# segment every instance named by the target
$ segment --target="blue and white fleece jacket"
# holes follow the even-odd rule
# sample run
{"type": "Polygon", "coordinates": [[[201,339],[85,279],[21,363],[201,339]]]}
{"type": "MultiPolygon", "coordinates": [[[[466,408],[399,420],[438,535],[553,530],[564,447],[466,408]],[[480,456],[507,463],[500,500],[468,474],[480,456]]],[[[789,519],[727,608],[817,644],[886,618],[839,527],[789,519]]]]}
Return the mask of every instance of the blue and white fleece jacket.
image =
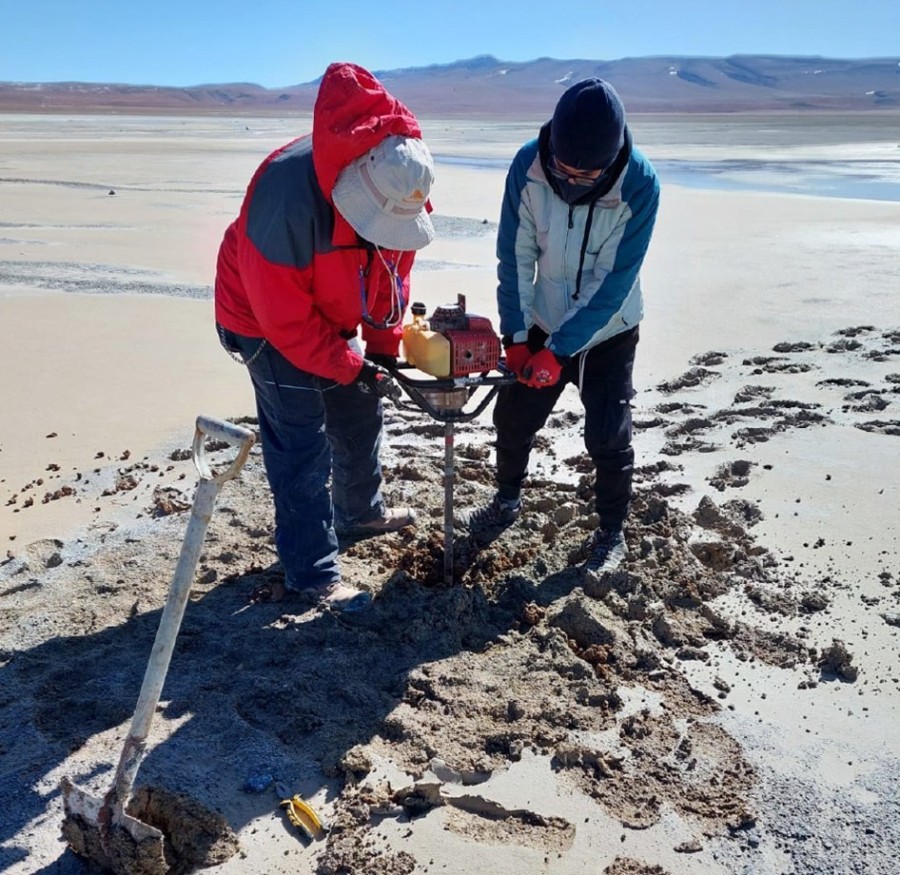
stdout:
{"type": "Polygon", "coordinates": [[[570,206],[556,194],[544,172],[541,155],[547,156],[545,130],[540,138],[526,143],[517,153],[508,171],[497,240],[498,280],[497,298],[501,332],[506,342],[524,342],[535,324],[549,336],[544,344],[560,357],[571,357],[637,325],[644,314],[639,272],[649,245],[657,213],[659,197],[659,181],[650,161],[635,148],[609,190],[587,203],[570,206]]]}

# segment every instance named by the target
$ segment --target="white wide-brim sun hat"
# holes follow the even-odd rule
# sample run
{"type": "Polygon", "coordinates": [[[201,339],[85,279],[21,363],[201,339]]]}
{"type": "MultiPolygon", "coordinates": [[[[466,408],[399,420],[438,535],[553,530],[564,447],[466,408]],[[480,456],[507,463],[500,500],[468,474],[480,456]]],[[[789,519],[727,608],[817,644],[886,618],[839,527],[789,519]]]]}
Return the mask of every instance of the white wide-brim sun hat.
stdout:
{"type": "Polygon", "coordinates": [[[367,241],[387,249],[408,251],[422,249],[434,239],[434,228],[426,207],[434,176],[433,158],[422,139],[392,135],[344,168],[338,177],[331,195],[335,206],[357,233],[367,241]]]}

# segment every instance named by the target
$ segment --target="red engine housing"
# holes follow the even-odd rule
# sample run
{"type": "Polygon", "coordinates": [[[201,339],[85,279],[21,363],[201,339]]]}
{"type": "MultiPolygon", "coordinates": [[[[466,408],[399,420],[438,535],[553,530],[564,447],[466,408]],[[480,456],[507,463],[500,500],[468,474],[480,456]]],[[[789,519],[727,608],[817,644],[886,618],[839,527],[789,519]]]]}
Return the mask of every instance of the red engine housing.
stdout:
{"type": "Polygon", "coordinates": [[[450,344],[450,377],[463,376],[468,374],[486,372],[496,368],[499,362],[501,349],[500,340],[494,331],[489,319],[479,316],[466,313],[465,297],[459,294],[457,304],[438,307],[429,320],[430,329],[446,337],[450,344]]]}
{"type": "Polygon", "coordinates": [[[453,329],[442,332],[450,342],[450,376],[461,376],[473,373],[487,372],[497,367],[500,357],[500,341],[495,333],[489,320],[484,317],[467,315],[468,327],[464,329],[453,329]]]}

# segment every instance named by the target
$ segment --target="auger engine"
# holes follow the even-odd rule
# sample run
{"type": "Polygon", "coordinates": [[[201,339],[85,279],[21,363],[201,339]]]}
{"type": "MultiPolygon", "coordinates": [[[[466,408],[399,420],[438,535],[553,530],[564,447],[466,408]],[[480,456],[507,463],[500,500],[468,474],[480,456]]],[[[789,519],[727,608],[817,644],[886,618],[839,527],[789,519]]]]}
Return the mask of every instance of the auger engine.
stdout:
{"type": "Polygon", "coordinates": [[[473,386],[480,384],[479,380],[460,381],[466,384],[453,383],[460,377],[485,376],[497,367],[500,360],[501,345],[489,319],[466,312],[465,296],[460,294],[456,303],[437,307],[429,320],[425,318],[426,310],[424,303],[416,302],[411,305],[412,321],[403,326],[403,345],[406,362],[411,366],[438,379],[431,388],[419,383],[418,389],[438,411],[461,411],[470,396],[473,386]]]}

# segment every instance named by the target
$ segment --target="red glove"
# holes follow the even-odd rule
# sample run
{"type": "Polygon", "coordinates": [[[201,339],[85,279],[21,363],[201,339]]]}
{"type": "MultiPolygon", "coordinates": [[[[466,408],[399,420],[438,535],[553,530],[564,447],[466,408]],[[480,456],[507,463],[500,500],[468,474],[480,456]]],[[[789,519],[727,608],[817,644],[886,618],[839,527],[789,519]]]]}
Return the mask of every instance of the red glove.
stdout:
{"type": "Polygon", "coordinates": [[[544,348],[530,358],[522,372],[522,376],[526,385],[533,388],[545,388],[555,385],[560,379],[562,368],[562,364],[552,351],[547,348],[544,348]]]}
{"type": "Polygon", "coordinates": [[[531,356],[531,353],[526,343],[514,343],[507,347],[505,351],[505,360],[507,369],[514,373],[517,377],[521,378],[523,370],[531,356]]]}

